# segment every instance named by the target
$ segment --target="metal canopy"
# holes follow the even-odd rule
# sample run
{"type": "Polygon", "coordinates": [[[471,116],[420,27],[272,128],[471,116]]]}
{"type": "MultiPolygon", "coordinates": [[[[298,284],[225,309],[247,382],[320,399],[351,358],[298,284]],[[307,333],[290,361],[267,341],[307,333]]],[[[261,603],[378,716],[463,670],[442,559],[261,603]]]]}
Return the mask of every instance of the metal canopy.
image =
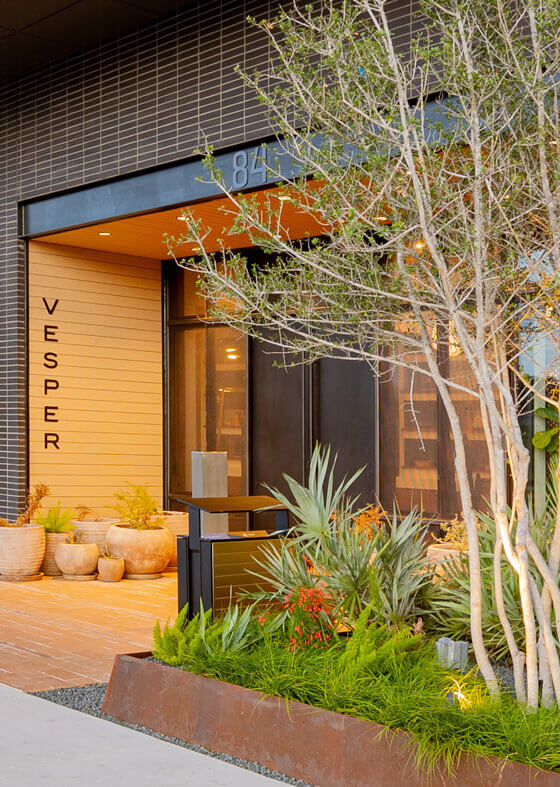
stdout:
{"type": "Polygon", "coordinates": [[[54,60],[94,45],[118,34],[131,30],[188,4],[179,0],[24,0],[24,2],[0,2],[0,78],[11,78],[54,60]]]}

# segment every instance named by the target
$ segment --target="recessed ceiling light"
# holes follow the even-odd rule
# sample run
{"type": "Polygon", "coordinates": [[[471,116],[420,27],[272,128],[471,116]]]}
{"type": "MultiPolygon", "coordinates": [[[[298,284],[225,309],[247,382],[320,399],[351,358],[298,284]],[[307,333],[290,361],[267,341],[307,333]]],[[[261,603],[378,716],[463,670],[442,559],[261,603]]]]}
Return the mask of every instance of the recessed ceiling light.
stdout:
{"type": "Polygon", "coordinates": [[[104,237],[111,236],[112,233],[107,231],[101,231],[97,233],[99,234],[97,235],[104,237]]]}
{"type": "Polygon", "coordinates": [[[386,216],[381,215],[379,216],[375,216],[374,219],[375,221],[382,222],[389,221],[388,217],[386,216]]]}
{"type": "Polygon", "coordinates": [[[199,246],[193,246],[192,248],[192,252],[196,253],[201,251],[199,250],[201,250],[199,246]]]}
{"type": "Polygon", "coordinates": [[[180,215],[175,218],[180,221],[186,221],[186,217],[182,215],[180,215]]]}
{"type": "Polygon", "coordinates": [[[422,241],[418,241],[414,244],[414,248],[417,248],[415,249],[420,250],[424,248],[425,246],[425,245],[422,241]]]}
{"type": "Polygon", "coordinates": [[[288,201],[292,198],[290,196],[286,195],[281,195],[277,198],[281,201],[288,201]]]}
{"type": "Polygon", "coordinates": [[[234,353],[236,352],[236,348],[226,348],[226,353],[234,353]]]}
{"type": "Polygon", "coordinates": [[[228,353],[227,358],[232,360],[236,360],[238,357],[238,355],[234,353],[228,353]]]}

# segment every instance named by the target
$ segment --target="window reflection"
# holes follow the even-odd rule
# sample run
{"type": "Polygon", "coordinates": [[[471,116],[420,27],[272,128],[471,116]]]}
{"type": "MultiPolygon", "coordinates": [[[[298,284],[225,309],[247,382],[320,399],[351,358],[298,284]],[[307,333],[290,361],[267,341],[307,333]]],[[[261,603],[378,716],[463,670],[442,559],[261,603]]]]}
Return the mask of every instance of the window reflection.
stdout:
{"type": "Polygon", "coordinates": [[[247,438],[246,415],[247,339],[232,328],[221,326],[189,326],[170,327],[169,378],[169,488],[170,494],[191,493],[191,450],[226,451],[228,455],[228,492],[232,495],[245,494],[247,486],[247,438]]]}
{"type": "MultiPolygon", "coordinates": [[[[387,363],[380,366],[379,407],[379,420],[380,496],[382,505],[391,511],[395,500],[403,514],[415,507],[421,508],[425,513],[447,519],[460,514],[462,509],[456,478],[454,442],[446,412],[433,382],[429,376],[403,368],[392,369],[387,363]]],[[[458,413],[464,435],[467,463],[475,507],[484,510],[490,493],[488,456],[478,400],[466,391],[450,388],[450,394],[458,413]]],[[[453,332],[440,327],[438,334],[438,357],[442,370],[449,380],[467,389],[473,389],[474,381],[469,365],[453,337],[453,332]]],[[[411,358],[419,368],[427,368],[422,354],[411,354],[411,358]]]]}

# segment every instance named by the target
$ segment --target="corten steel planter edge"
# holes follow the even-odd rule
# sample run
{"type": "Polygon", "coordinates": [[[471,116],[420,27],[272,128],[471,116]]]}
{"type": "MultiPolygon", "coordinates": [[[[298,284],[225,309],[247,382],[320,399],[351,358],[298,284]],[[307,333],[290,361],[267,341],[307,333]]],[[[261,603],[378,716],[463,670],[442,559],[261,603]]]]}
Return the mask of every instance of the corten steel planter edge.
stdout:
{"type": "Polygon", "coordinates": [[[378,724],[276,697],[269,697],[253,690],[201,676],[159,663],[146,660],[150,652],[116,656],[103,709],[104,713],[121,721],[141,725],[160,733],[222,753],[226,753],[323,787],[339,787],[344,784],[354,787],[524,787],[560,787],[560,774],[528,767],[517,762],[463,755],[453,778],[444,771],[428,775],[414,767],[415,743],[407,732],[390,730],[378,724]]]}

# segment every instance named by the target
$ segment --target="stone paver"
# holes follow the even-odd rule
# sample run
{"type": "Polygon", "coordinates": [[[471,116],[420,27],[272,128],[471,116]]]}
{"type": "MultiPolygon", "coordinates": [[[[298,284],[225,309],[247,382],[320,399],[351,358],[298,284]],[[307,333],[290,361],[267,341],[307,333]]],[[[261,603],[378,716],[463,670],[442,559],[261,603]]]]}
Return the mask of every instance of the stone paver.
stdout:
{"type": "Polygon", "coordinates": [[[34,691],[108,681],[116,654],[150,649],[154,624],[157,619],[165,620],[177,614],[177,574],[166,574],[162,579],[146,581],[124,580],[120,583],[72,582],[50,578],[35,582],[15,583],[0,581],[0,682],[27,691],[34,691]]]}
{"type": "Polygon", "coordinates": [[[101,787],[153,787],[160,784],[169,787],[265,787],[279,784],[275,780],[101,719],[92,717],[8,687],[0,685],[0,742],[1,784],[7,787],[29,787],[36,784],[45,787],[101,787]]]}

